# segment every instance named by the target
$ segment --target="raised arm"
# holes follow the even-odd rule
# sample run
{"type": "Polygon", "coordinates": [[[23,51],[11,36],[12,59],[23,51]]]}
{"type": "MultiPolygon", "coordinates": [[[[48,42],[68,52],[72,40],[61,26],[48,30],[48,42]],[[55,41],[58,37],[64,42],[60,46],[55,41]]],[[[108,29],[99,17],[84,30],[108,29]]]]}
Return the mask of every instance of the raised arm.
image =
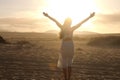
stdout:
{"type": "Polygon", "coordinates": [[[59,28],[62,28],[62,25],[55,19],[47,14],[48,13],[43,12],[43,15],[47,17],[56,23],[59,28]]]}
{"type": "Polygon", "coordinates": [[[91,15],[79,23],[72,27],[73,30],[75,30],[80,27],[83,23],[87,21],[95,15],[95,12],[94,12],[90,14],[91,15]]]}

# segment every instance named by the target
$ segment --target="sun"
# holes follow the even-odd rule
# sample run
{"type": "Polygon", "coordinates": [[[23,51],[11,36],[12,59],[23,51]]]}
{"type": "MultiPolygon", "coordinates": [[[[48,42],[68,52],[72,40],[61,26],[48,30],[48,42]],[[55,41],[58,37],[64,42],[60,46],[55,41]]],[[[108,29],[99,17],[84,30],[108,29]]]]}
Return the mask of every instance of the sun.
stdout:
{"type": "MultiPolygon", "coordinates": [[[[63,23],[65,19],[65,18],[70,17],[71,17],[73,21],[72,25],[75,25],[76,24],[90,15],[90,13],[95,12],[97,12],[97,10],[94,0],[48,0],[48,6],[43,10],[46,12],[50,14],[50,15],[58,20],[63,23]]],[[[88,23],[87,23],[85,24],[90,24],[88,23]]],[[[86,26],[85,28],[87,28],[86,26]]],[[[89,26],[88,27],[89,29],[89,26]]]]}
{"type": "Polygon", "coordinates": [[[82,20],[84,18],[88,16],[91,12],[95,12],[96,10],[96,6],[95,8],[94,1],[92,0],[48,0],[48,4],[49,4],[47,8],[44,10],[49,13],[56,18],[62,21],[67,17],[71,17],[72,18],[74,22],[80,21],[80,18],[82,20]]]}

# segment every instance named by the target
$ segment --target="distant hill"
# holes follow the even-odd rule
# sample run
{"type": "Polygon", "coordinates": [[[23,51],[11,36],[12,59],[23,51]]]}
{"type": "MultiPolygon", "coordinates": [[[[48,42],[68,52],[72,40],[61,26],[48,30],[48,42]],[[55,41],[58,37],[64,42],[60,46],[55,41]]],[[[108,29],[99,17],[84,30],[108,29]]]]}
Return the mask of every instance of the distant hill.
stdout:
{"type": "Polygon", "coordinates": [[[99,34],[99,33],[88,31],[75,31],[74,34],[78,34],[89,35],[95,34],[99,34]]]}
{"type": "MultiPolygon", "coordinates": [[[[79,34],[77,35],[82,34],[88,35],[93,34],[99,34],[99,33],[87,31],[75,31],[74,34],[79,34]]],[[[56,34],[60,32],[56,30],[49,30],[44,33],[55,33],[56,34]]]]}
{"type": "Polygon", "coordinates": [[[60,31],[55,30],[49,30],[44,33],[54,33],[56,34],[60,31]]]}

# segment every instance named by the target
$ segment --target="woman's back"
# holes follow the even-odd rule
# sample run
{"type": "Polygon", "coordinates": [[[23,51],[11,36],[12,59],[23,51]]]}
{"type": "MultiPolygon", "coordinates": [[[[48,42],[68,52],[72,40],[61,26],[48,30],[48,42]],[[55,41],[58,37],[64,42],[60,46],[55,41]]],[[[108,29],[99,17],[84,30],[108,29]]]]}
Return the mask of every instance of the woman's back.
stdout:
{"type": "Polygon", "coordinates": [[[65,40],[72,40],[73,35],[73,31],[72,28],[67,28],[69,29],[62,29],[61,33],[62,35],[62,39],[65,40]]]}

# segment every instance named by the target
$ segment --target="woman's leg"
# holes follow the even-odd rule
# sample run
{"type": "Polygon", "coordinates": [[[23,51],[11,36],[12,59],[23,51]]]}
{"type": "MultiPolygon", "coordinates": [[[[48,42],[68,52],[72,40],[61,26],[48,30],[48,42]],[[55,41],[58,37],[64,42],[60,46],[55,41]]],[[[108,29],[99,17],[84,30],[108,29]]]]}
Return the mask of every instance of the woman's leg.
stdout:
{"type": "Polygon", "coordinates": [[[68,68],[68,80],[70,80],[71,76],[72,67],[70,65],[68,68]]]}
{"type": "Polygon", "coordinates": [[[63,68],[64,79],[67,80],[67,68],[63,68]]]}

